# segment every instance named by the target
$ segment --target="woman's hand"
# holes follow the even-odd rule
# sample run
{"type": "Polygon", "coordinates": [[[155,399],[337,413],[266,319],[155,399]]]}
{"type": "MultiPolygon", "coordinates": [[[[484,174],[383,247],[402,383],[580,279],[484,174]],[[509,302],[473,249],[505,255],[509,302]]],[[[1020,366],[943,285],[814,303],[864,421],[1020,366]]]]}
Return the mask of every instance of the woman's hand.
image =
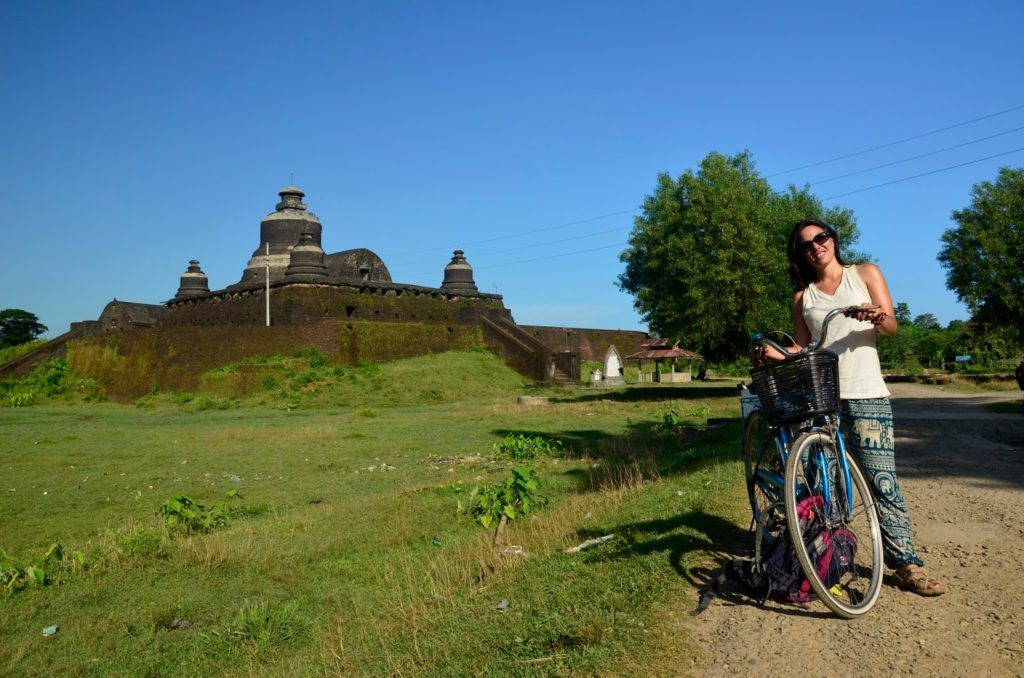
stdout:
{"type": "Polygon", "coordinates": [[[857,269],[868,290],[872,305],[877,305],[878,311],[864,317],[866,321],[872,322],[877,332],[885,336],[893,336],[898,332],[899,324],[895,317],[895,311],[886,282],[879,268],[875,264],[866,263],[859,265],[857,269]]]}
{"type": "Polygon", "coordinates": [[[769,360],[782,361],[786,356],[774,348],[765,344],[758,343],[752,347],[749,355],[753,366],[757,367],[765,363],[769,360]]]}
{"type": "Polygon", "coordinates": [[[869,322],[877,326],[883,324],[889,316],[878,306],[865,304],[858,308],[849,309],[844,313],[848,317],[855,318],[856,320],[869,322]]]}

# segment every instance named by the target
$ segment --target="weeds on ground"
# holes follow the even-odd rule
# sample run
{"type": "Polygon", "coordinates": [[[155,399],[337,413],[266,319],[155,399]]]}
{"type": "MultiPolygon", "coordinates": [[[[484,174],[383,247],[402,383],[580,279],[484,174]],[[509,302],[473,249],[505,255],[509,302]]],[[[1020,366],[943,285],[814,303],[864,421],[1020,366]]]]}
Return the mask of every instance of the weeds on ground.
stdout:
{"type": "Polygon", "coordinates": [[[521,433],[509,433],[501,442],[494,445],[494,449],[498,456],[518,461],[531,460],[540,457],[549,457],[562,456],[567,450],[560,440],[537,435],[528,435],[521,433]]]}
{"type": "Polygon", "coordinates": [[[271,606],[266,600],[245,600],[227,625],[225,636],[240,643],[250,654],[258,654],[275,646],[291,643],[298,639],[304,633],[304,626],[301,622],[295,606],[290,604],[271,606]]]}
{"type": "MultiPolygon", "coordinates": [[[[196,502],[187,496],[179,493],[175,495],[164,503],[159,512],[164,519],[164,524],[170,533],[186,535],[209,532],[216,528],[226,526],[233,511],[223,502],[216,502],[208,508],[196,502]]],[[[237,490],[232,489],[227,492],[226,497],[230,499],[242,498],[237,490]]]]}
{"type": "Polygon", "coordinates": [[[46,586],[54,582],[59,575],[67,571],[84,568],[85,557],[82,551],[66,552],[61,544],[55,543],[41,556],[26,560],[14,558],[0,548],[0,585],[8,596],[29,586],[46,586]]]}

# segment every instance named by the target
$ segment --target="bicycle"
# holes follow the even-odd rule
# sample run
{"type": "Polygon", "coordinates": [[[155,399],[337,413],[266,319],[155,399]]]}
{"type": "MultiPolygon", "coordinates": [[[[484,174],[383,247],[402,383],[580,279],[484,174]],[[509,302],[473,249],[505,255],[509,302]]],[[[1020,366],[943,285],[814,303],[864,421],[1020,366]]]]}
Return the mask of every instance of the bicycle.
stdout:
{"type": "Polygon", "coordinates": [[[879,598],[882,580],[882,541],[878,514],[871,489],[855,461],[848,456],[840,428],[839,405],[838,356],[820,348],[832,318],[862,308],[836,308],[825,316],[819,340],[794,353],[761,334],[754,337],[754,345],[771,346],[787,357],[781,361],[771,361],[751,370],[752,390],[758,397],[762,409],[751,412],[744,421],[743,448],[747,488],[755,525],[755,562],[759,562],[763,546],[781,537],[783,523],[813,593],[838,616],[850,619],[865,615],[879,598]],[[828,543],[852,543],[854,548],[843,551],[848,563],[841,563],[842,570],[828,573],[827,580],[836,582],[826,586],[813,560],[828,543]]]}

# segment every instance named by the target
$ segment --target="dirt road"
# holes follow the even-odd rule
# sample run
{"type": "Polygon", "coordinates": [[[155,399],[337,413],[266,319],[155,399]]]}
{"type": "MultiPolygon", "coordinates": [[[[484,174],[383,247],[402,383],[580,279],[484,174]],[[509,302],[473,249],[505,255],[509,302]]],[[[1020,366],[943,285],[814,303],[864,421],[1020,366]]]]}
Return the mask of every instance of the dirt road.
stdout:
{"type": "Polygon", "coordinates": [[[706,612],[683,623],[707,651],[703,665],[694,666],[692,673],[706,676],[799,674],[806,670],[825,673],[850,672],[856,675],[1024,675],[1024,414],[992,414],[983,407],[988,401],[1021,397],[1018,392],[971,396],[947,393],[936,387],[892,384],[896,440],[897,470],[912,517],[918,550],[930,571],[948,585],[947,595],[926,599],[893,587],[888,579],[878,603],[867,617],[853,622],[839,620],[818,602],[807,610],[770,603],[761,608],[733,595],[715,600],[706,612]]]}

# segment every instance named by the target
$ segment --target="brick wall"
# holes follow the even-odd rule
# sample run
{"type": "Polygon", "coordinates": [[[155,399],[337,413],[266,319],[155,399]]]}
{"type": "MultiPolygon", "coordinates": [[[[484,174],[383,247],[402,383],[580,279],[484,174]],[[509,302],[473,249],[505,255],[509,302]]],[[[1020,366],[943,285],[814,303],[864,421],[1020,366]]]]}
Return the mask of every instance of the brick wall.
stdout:
{"type": "Polygon", "coordinates": [[[523,329],[554,350],[569,350],[578,354],[581,361],[602,362],[609,346],[614,344],[622,357],[639,351],[641,344],[649,338],[649,334],[638,331],[630,331],[519,325],[523,329]]]}

